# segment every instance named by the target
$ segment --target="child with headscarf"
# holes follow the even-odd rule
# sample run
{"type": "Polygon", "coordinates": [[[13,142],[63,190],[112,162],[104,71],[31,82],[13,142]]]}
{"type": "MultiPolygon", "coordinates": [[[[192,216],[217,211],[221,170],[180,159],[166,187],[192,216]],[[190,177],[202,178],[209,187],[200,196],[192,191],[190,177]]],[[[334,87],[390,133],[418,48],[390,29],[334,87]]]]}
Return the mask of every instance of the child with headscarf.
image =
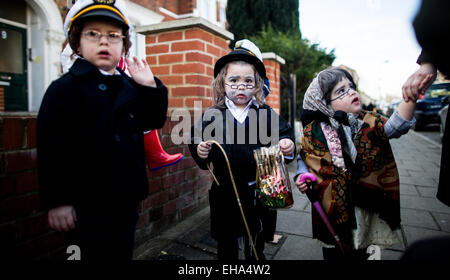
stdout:
{"type": "MultiPolygon", "coordinates": [[[[313,185],[313,191],[318,197],[344,248],[344,256],[353,259],[368,259],[367,249],[371,244],[384,248],[399,242],[396,230],[400,225],[399,182],[398,172],[389,141],[390,138],[397,138],[406,133],[415,122],[413,115],[416,101],[403,102],[388,120],[380,114],[361,110],[362,101],[352,77],[348,71],[338,68],[329,68],[319,73],[313,80],[306,92],[303,104],[302,120],[304,137],[301,142],[302,147],[298,159],[298,169],[294,180],[300,191],[305,192],[307,188],[306,179],[312,174],[318,179],[313,185]]],[[[312,210],[313,238],[318,239],[322,245],[324,260],[342,258],[342,253],[335,244],[332,236],[316,211],[312,210]]]]}

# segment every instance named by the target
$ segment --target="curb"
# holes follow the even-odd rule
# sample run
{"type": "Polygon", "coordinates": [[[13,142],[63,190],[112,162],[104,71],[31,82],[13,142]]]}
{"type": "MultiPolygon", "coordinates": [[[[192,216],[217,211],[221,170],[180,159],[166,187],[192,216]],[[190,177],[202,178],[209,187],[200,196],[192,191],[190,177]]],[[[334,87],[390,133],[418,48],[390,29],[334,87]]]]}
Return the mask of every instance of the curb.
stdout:
{"type": "Polygon", "coordinates": [[[414,135],[418,136],[431,144],[440,148],[441,150],[442,148],[442,144],[439,143],[419,133],[411,129],[409,132],[413,133],[414,135]]]}

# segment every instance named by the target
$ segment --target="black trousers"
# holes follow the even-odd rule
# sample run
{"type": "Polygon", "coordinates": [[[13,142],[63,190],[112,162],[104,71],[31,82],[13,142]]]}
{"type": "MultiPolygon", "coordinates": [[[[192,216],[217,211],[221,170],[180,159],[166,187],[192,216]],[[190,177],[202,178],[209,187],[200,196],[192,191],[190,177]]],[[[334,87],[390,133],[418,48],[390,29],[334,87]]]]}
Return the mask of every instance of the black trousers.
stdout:
{"type": "Polygon", "coordinates": [[[114,207],[83,207],[76,209],[78,222],[76,222],[75,229],[67,234],[66,242],[67,246],[74,245],[79,246],[81,254],[81,261],[131,261],[133,256],[135,236],[136,225],[138,217],[137,207],[137,203],[133,203],[125,205],[118,204],[114,207]]]}

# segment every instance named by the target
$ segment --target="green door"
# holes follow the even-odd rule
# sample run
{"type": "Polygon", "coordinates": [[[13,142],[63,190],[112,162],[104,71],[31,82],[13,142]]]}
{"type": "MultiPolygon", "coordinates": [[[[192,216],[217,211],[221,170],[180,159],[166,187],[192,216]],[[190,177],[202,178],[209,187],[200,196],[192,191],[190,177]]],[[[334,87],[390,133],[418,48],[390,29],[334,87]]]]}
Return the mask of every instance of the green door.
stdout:
{"type": "Polygon", "coordinates": [[[26,29],[10,25],[0,22],[0,84],[4,86],[5,92],[5,111],[28,111],[28,95],[27,76],[26,33],[26,29]]]}

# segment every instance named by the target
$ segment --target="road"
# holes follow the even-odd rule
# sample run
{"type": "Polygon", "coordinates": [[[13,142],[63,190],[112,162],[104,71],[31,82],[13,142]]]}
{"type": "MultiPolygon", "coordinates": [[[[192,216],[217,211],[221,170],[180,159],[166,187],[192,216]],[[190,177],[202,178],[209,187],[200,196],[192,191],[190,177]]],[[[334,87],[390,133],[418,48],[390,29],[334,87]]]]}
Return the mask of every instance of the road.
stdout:
{"type": "Polygon", "coordinates": [[[432,125],[428,125],[424,128],[421,130],[415,132],[417,132],[438,143],[438,144],[442,144],[442,142],[440,138],[439,128],[439,124],[430,124],[432,125]]]}

